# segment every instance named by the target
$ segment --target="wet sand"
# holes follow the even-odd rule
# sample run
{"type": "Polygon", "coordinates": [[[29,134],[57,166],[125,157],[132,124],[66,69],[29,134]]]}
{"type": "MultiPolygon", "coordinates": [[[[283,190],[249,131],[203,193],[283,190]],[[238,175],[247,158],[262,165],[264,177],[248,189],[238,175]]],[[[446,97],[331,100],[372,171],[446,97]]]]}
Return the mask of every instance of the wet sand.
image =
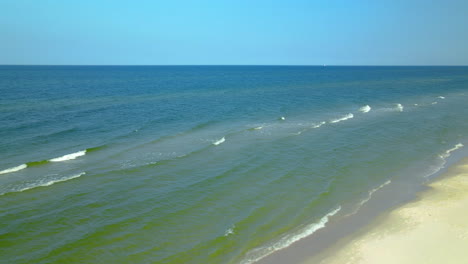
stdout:
{"type": "Polygon", "coordinates": [[[429,185],[429,189],[418,194],[418,199],[396,208],[380,216],[368,226],[362,229],[356,234],[346,237],[324,252],[303,262],[305,264],[319,263],[324,264],[359,263],[364,264],[409,263],[413,264],[444,263],[468,263],[468,157],[447,169],[449,170],[437,180],[429,185]]]}

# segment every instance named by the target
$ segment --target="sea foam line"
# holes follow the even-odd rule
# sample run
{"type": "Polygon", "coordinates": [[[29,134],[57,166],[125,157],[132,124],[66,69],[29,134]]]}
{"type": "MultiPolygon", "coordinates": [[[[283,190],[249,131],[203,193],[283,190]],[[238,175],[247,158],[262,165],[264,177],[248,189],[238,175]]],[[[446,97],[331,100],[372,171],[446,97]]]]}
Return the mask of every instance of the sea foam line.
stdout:
{"type": "Polygon", "coordinates": [[[444,153],[440,155],[439,155],[442,159],[446,159],[446,158],[450,157],[450,156],[452,152],[457,150],[465,146],[461,143],[457,143],[459,144],[456,144],[453,148],[449,149],[444,153]]]}
{"type": "Polygon", "coordinates": [[[351,113],[348,114],[340,118],[336,119],[330,121],[330,123],[336,123],[350,119],[354,117],[355,116],[351,113]]]}
{"type": "Polygon", "coordinates": [[[402,112],[403,112],[404,107],[403,106],[402,104],[398,103],[396,106],[396,110],[402,112]]]}
{"type": "Polygon", "coordinates": [[[27,168],[27,164],[21,164],[21,165],[14,167],[10,168],[0,171],[0,174],[4,174],[14,172],[27,168]]]}
{"type": "Polygon", "coordinates": [[[317,222],[308,225],[303,228],[298,232],[294,234],[287,234],[282,237],[277,241],[269,245],[264,247],[258,248],[252,250],[247,253],[247,257],[240,264],[250,264],[255,262],[271,254],[276,251],[283,249],[289,246],[299,240],[309,236],[316,232],[316,231],[325,227],[329,220],[329,218],[337,214],[341,210],[341,206],[338,206],[337,208],[331,211],[324,216],[317,222]]]}
{"type": "Polygon", "coordinates": [[[213,142],[213,145],[218,145],[223,143],[224,141],[225,143],[225,137],[220,138],[222,139],[216,140],[217,141],[213,142]]]}
{"type": "Polygon", "coordinates": [[[224,236],[226,237],[235,233],[234,232],[235,225],[233,225],[225,231],[224,236]]]}
{"type": "Polygon", "coordinates": [[[345,215],[345,217],[347,217],[355,214],[361,209],[363,205],[369,201],[374,193],[383,188],[387,185],[391,183],[391,180],[387,180],[387,181],[375,188],[369,191],[367,197],[361,201],[360,201],[358,206],[356,207],[354,211],[350,213],[345,215]]]}
{"type": "Polygon", "coordinates": [[[360,202],[360,206],[361,206],[368,202],[371,198],[373,194],[387,185],[391,183],[391,180],[388,180],[379,186],[369,191],[368,196],[368,197],[360,202]]]}
{"type": "Polygon", "coordinates": [[[441,160],[441,164],[438,166],[432,169],[432,171],[424,176],[425,178],[429,178],[431,176],[435,174],[445,167],[445,166],[447,162],[447,158],[451,156],[451,153],[465,146],[461,143],[459,143],[454,146],[454,147],[447,150],[442,154],[438,155],[441,160]]]}
{"type": "Polygon", "coordinates": [[[77,157],[84,156],[86,154],[86,150],[76,152],[59,157],[48,160],[51,162],[58,162],[70,160],[76,159],[77,157]]]}
{"type": "Polygon", "coordinates": [[[67,176],[52,180],[47,181],[43,180],[41,180],[37,182],[25,187],[20,189],[16,189],[11,191],[0,194],[1,195],[8,193],[17,192],[21,192],[39,187],[44,187],[52,185],[59,182],[62,182],[77,178],[81,176],[86,174],[86,172],[82,172],[80,173],[75,175],[67,176]]]}
{"type": "Polygon", "coordinates": [[[359,109],[360,112],[365,113],[369,112],[371,109],[372,108],[368,105],[366,105],[360,108],[359,109]]]}
{"type": "Polygon", "coordinates": [[[315,124],[311,127],[314,128],[319,128],[323,125],[327,123],[323,121],[317,124],[315,124]]]}

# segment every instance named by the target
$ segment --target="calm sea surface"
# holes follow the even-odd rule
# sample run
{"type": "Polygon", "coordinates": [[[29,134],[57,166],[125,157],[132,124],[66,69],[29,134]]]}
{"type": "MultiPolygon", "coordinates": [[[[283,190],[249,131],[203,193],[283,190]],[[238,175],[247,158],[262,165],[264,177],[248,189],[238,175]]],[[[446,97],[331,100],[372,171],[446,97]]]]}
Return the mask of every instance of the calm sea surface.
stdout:
{"type": "Polygon", "coordinates": [[[445,166],[449,157],[465,152],[468,141],[468,67],[331,67],[195,66],[150,67],[0,66],[0,263],[251,263],[327,227],[329,221],[339,221],[359,212],[373,195],[397,182],[423,183],[445,166]]]}

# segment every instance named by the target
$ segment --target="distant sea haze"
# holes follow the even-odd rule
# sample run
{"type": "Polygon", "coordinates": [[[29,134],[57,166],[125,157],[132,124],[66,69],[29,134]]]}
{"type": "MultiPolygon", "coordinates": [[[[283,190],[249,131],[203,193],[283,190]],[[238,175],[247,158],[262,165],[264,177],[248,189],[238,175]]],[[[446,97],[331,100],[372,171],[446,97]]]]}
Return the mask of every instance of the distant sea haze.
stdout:
{"type": "Polygon", "coordinates": [[[329,238],[338,237],[335,226],[361,214],[373,202],[372,208],[387,208],[384,204],[402,202],[452,162],[467,153],[468,133],[468,67],[395,67],[171,66],[119,67],[93,66],[0,66],[0,200],[3,249],[0,263],[255,263],[306,238],[312,239],[320,229],[321,235],[329,238]]]}

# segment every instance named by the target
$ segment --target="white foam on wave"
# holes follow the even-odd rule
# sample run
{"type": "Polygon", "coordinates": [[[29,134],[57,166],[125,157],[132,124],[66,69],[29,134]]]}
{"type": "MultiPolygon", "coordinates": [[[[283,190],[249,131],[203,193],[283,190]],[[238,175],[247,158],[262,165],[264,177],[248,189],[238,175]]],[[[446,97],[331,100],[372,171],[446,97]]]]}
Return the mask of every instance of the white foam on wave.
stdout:
{"type": "Polygon", "coordinates": [[[404,107],[403,106],[403,105],[398,103],[396,106],[396,110],[402,112],[403,112],[404,107]]]}
{"type": "Polygon", "coordinates": [[[357,207],[353,212],[346,215],[344,216],[348,216],[356,214],[362,206],[366,203],[371,199],[373,194],[379,190],[383,188],[387,185],[391,183],[391,180],[387,180],[387,181],[375,188],[369,191],[367,197],[361,201],[360,201],[358,206],[357,207]]]}
{"type": "Polygon", "coordinates": [[[16,189],[11,191],[6,192],[1,194],[0,195],[2,195],[6,193],[17,192],[21,192],[35,188],[40,187],[44,187],[52,185],[59,182],[62,182],[77,178],[85,174],[86,174],[86,172],[82,172],[80,173],[75,175],[67,176],[51,180],[41,180],[30,184],[25,187],[16,189]]]}
{"type": "Polygon", "coordinates": [[[366,105],[360,108],[359,109],[360,112],[366,113],[370,111],[371,109],[372,108],[368,105],[366,105]]]}
{"type": "Polygon", "coordinates": [[[443,96],[439,96],[436,98],[445,99],[445,97],[443,96]]]}
{"type": "Polygon", "coordinates": [[[447,150],[443,153],[439,155],[439,157],[441,161],[441,163],[435,166],[430,167],[431,171],[424,176],[426,179],[435,174],[445,167],[445,166],[447,162],[447,158],[451,156],[451,153],[465,146],[461,143],[459,143],[454,146],[454,147],[447,150]]]}
{"type": "MultiPolygon", "coordinates": [[[[322,121],[322,122],[316,124],[312,124],[312,126],[305,129],[299,131],[295,133],[291,133],[294,135],[299,135],[308,130],[311,128],[318,128],[327,123],[325,122],[322,121]]],[[[300,125],[302,125],[301,123],[300,125]]]]}
{"type": "Polygon", "coordinates": [[[230,235],[234,234],[234,230],[235,226],[233,226],[231,227],[226,230],[224,235],[225,237],[230,235]]]}
{"type": "Polygon", "coordinates": [[[217,141],[213,142],[213,145],[218,145],[223,143],[224,141],[225,143],[225,137],[220,138],[222,139],[216,140],[217,141]]]}
{"type": "Polygon", "coordinates": [[[250,264],[256,262],[261,259],[271,254],[276,251],[283,249],[300,240],[311,235],[316,232],[316,231],[325,227],[331,217],[335,215],[341,210],[341,205],[339,207],[331,211],[324,216],[317,222],[308,225],[301,229],[297,232],[293,234],[287,234],[282,237],[277,241],[266,246],[254,249],[248,252],[245,259],[240,264],[250,264]]]}
{"type": "Polygon", "coordinates": [[[368,202],[371,198],[373,194],[377,191],[381,189],[392,182],[390,181],[392,180],[388,180],[379,186],[369,191],[368,196],[368,197],[360,202],[360,206],[361,206],[368,202]]]}
{"type": "Polygon", "coordinates": [[[456,144],[453,148],[449,149],[444,153],[440,155],[439,155],[442,159],[446,159],[446,158],[450,157],[451,153],[465,146],[461,143],[457,143],[459,144],[456,144]]]}
{"type": "Polygon", "coordinates": [[[48,161],[54,162],[58,162],[70,160],[76,159],[77,157],[84,156],[86,154],[86,150],[82,150],[84,151],[80,151],[73,153],[69,154],[59,157],[51,159],[48,161]]]}
{"type": "Polygon", "coordinates": [[[438,103],[439,102],[433,102],[430,104],[434,105],[438,103]]]}
{"type": "Polygon", "coordinates": [[[283,117],[279,117],[281,118],[279,119],[284,121],[285,119],[285,117],[281,116],[283,117]]]}
{"type": "Polygon", "coordinates": [[[10,168],[0,171],[0,174],[4,174],[14,172],[27,168],[27,164],[21,164],[21,165],[14,167],[10,168]]]}
{"type": "Polygon", "coordinates": [[[327,123],[323,121],[317,124],[315,124],[311,127],[314,128],[319,128],[323,125],[327,123]]]}
{"type": "Polygon", "coordinates": [[[263,126],[259,126],[252,129],[256,130],[260,130],[263,129],[263,126]]]}
{"type": "Polygon", "coordinates": [[[351,113],[348,114],[340,118],[336,119],[330,121],[330,123],[336,123],[350,119],[354,117],[355,116],[351,113]]]}

